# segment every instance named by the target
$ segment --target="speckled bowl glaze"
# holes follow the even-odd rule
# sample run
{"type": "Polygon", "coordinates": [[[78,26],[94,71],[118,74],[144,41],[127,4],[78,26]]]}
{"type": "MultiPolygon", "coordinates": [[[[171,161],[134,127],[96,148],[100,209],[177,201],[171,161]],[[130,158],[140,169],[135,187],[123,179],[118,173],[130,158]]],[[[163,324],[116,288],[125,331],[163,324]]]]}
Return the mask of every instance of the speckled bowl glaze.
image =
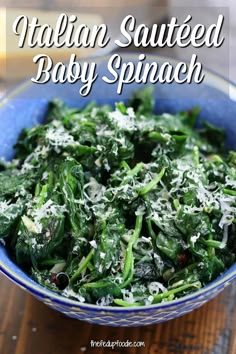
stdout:
{"type": "MultiPolygon", "coordinates": [[[[9,257],[4,246],[0,244],[0,270],[14,282],[50,307],[70,317],[98,324],[116,326],[139,326],[162,322],[181,316],[204,304],[219,293],[236,278],[236,264],[215,280],[203,288],[191,294],[170,302],[147,306],[127,308],[113,307],[105,307],[81,303],[61,296],[46,289],[35,282],[16,265],[9,257]]],[[[109,85],[102,81],[102,75],[107,74],[107,58],[99,58],[97,66],[97,71],[99,75],[89,96],[85,98],[81,98],[78,92],[80,84],[70,85],[57,85],[50,83],[43,85],[38,85],[27,82],[18,87],[12,92],[2,99],[0,103],[0,155],[10,160],[14,154],[13,146],[17,139],[18,135],[23,127],[30,127],[42,121],[47,109],[47,104],[50,99],[58,97],[63,99],[72,106],[82,106],[90,101],[95,100],[99,103],[111,103],[127,99],[133,91],[141,87],[135,83],[127,85],[119,97],[116,93],[116,85],[109,85]]],[[[227,132],[227,148],[236,149],[236,86],[217,75],[206,71],[206,77],[203,84],[199,85],[175,84],[167,85],[155,84],[156,112],[174,112],[189,109],[197,104],[202,108],[200,117],[225,128],[227,132]]],[[[160,63],[168,61],[175,65],[176,61],[174,59],[149,56],[149,62],[156,61],[160,63]]],[[[123,55],[123,61],[138,61],[133,55],[123,55]]]]}

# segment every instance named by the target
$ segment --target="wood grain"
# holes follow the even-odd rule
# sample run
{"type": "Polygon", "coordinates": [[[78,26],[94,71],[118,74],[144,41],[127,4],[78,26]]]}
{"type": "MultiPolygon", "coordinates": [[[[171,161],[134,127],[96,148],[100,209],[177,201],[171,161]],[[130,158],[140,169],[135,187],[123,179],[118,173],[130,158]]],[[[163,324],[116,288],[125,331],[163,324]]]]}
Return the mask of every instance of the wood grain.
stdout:
{"type": "Polygon", "coordinates": [[[0,354],[74,354],[89,353],[100,354],[107,353],[141,354],[145,353],[156,354],[236,354],[236,284],[227,288],[223,293],[202,307],[185,316],[162,324],[131,328],[116,328],[104,326],[93,325],[80,321],[67,318],[61,314],[47,307],[19,288],[0,274],[0,354]],[[102,340],[119,341],[145,341],[145,348],[129,348],[125,349],[117,348],[91,348],[90,344],[91,340],[97,341],[102,340]]]}

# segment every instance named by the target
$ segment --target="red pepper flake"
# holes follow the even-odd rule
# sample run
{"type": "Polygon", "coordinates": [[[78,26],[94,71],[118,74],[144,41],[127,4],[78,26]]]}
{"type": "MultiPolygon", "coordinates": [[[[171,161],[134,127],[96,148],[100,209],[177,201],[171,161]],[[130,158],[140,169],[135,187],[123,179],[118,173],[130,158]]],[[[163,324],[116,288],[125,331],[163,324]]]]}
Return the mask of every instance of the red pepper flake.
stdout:
{"type": "Polygon", "coordinates": [[[180,267],[182,267],[186,266],[187,260],[187,255],[184,253],[178,255],[178,260],[180,267]]]}
{"type": "Polygon", "coordinates": [[[57,285],[59,285],[58,276],[57,278],[57,273],[51,273],[50,275],[50,279],[51,283],[53,283],[57,285]]]}

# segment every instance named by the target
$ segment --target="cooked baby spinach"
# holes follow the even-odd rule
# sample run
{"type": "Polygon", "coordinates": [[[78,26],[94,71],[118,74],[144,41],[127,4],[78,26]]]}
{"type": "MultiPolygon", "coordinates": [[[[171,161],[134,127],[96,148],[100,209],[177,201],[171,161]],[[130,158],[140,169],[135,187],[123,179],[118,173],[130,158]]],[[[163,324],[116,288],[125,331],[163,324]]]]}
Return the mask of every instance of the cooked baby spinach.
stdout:
{"type": "Polygon", "coordinates": [[[44,125],[23,130],[16,145],[16,156],[12,163],[1,163],[0,182],[0,237],[4,242],[15,261],[37,281],[44,286],[63,295],[80,301],[101,305],[138,306],[168,301],[199,289],[219,275],[235,261],[236,247],[236,152],[224,153],[225,132],[219,128],[205,122],[199,130],[194,128],[200,108],[185,112],[157,115],[153,112],[154,100],[149,88],[135,93],[127,105],[122,102],[116,104],[115,109],[108,105],[98,106],[92,103],[82,109],[71,109],[58,99],[50,103],[44,125]]]}

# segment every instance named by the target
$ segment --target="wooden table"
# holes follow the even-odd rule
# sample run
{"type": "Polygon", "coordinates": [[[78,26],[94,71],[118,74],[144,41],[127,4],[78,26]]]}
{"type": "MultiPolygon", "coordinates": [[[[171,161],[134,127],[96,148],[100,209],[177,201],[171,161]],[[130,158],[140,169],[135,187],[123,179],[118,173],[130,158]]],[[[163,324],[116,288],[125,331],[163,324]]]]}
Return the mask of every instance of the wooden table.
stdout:
{"type": "Polygon", "coordinates": [[[80,321],[67,318],[35,299],[13,284],[1,274],[0,277],[0,354],[71,354],[92,353],[96,354],[109,353],[143,354],[147,353],[156,354],[236,354],[236,283],[229,287],[216,298],[198,309],[183,317],[161,324],[132,328],[119,328],[95,325],[80,321]],[[91,348],[90,340],[98,341],[100,340],[109,341],[145,341],[145,348],[140,349],[136,348],[123,349],[119,348],[91,348]]]}

